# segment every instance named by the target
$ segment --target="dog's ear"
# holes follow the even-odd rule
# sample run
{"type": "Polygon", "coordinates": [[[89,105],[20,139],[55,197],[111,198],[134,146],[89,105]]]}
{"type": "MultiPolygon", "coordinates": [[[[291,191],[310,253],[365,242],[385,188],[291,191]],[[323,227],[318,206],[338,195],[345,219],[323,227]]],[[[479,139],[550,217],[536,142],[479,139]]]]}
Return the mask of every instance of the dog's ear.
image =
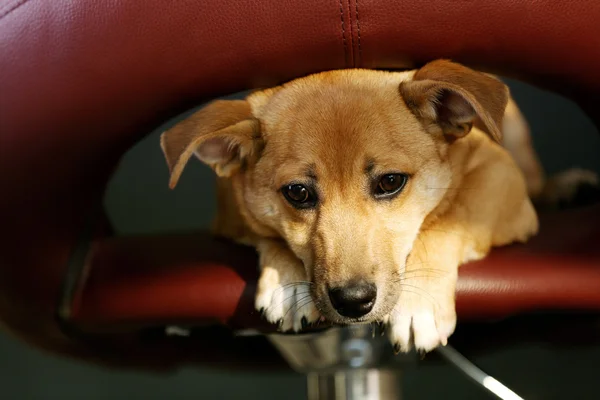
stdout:
{"type": "Polygon", "coordinates": [[[508,87],[499,80],[491,76],[446,60],[438,60],[427,64],[417,71],[411,81],[402,82],[400,86],[400,92],[406,104],[419,119],[426,124],[436,124],[440,126],[446,138],[451,141],[464,136],[469,133],[474,125],[483,130],[497,142],[501,142],[501,123],[509,97],[508,87]]]}
{"type": "Polygon", "coordinates": [[[216,100],[162,134],[160,138],[160,143],[170,171],[170,188],[175,187],[185,166],[193,154],[203,162],[213,168],[218,175],[223,177],[231,176],[256,149],[256,140],[260,138],[259,121],[253,117],[249,103],[244,100],[216,100]]]}

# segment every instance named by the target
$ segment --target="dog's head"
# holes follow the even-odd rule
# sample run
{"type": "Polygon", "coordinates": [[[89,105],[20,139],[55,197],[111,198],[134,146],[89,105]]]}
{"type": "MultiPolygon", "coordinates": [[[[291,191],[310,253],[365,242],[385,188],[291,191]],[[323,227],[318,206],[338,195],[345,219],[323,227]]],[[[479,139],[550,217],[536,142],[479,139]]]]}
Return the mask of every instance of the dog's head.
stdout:
{"type": "Polygon", "coordinates": [[[194,154],[221,177],[230,179],[243,215],[257,235],[282,238],[303,263],[312,285],[313,297],[322,314],[331,321],[342,323],[380,320],[395,305],[405,264],[423,222],[443,200],[453,176],[447,156],[453,142],[469,133],[473,125],[478,125],[496,140],[500,137],[499,125],[508,99],[508,89],[499,80],[448,61],[435,61],[416,71],[397,73],[366,70],[344,70],[322,73],[295,80],[282,86],[254,93],[245,100],[215,101],[162,135],[161,144],[171,171],[171,187],[175,185],[187,161],[194,154]]]}

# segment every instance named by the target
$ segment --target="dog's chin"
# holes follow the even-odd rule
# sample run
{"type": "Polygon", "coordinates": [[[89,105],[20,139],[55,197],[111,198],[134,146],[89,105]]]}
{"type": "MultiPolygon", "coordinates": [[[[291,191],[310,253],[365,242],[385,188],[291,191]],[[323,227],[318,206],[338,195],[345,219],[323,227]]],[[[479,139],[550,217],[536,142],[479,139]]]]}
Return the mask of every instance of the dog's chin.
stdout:
{"type": "Polygon", "coordinates": [[[337,320],[331,322],[335,323],[333,324],[341,325],[364,324],[368,324],[376,322],[378,322],[378,319],[368,314],[362,317],[356,318],[349,318],[337,315],[337,320]]]}

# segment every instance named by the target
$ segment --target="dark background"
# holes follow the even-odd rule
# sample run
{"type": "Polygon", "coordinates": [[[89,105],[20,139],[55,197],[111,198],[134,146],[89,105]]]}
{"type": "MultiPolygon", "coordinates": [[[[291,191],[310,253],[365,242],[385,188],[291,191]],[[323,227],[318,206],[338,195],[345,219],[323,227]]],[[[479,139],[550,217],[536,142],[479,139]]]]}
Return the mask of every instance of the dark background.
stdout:
{"type": "MultiPolygon", "coordinates": [[[[119,373],[45,355],[0,332],[0,400],[93,399],[186,399],[305,399],[306,391],[303,377],[295,374],[222,373],[206,369],[188,368],[167,376],[136,373],[119,373]]],[[[215,209],[212,171],[197,162],[192,162],[183,175],[177,190],[171,191],[167,188],[168,172],[159,147],[158,138],[161,131],[159,127],[125,156],[107,192],[106,207],[119,234],[135,234],[207,228],[215,209]]],[[[597,366],[600,361],[600,346],[554,348],[542,345],[515,343],[509,349],[477,356],[473,360],[489,373],[510,386],[526,399],[596,399],[597,366]]],[[[507,81],[532,128],[535,146],[544,165],[550,173],[577,166],[600,172],[600,136],[591,122],[573,103],[555,95],[514,81],[507,81]]],[[[452,368],[443,364],[423,364],[406,372],[404,389],[407,399],[493,399],[452,368]]]]}

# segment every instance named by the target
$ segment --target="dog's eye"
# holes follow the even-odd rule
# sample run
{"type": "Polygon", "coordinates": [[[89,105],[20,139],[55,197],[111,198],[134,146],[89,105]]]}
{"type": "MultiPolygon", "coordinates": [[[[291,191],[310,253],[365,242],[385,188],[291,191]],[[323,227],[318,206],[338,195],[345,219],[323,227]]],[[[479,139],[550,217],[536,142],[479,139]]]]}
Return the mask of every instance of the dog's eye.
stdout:
{"type": "Polygon", "coordinates": [[[402,190],[406,183],[408,179],[407,175],[401,174],[395,173],[397,174],[387,174],[380,177],[377,183],[374,193],[375,197],[380,198],[384,198],[392,196],[398,194],[402,190]]]}
{"type": "Polygon", "coordinates": [[[311,189],[301,184],[290,184],[282,187],[282,193],[288,202],[294,207],[303,209],[315,207],[316,203],[316,197],[311,189]]]}

